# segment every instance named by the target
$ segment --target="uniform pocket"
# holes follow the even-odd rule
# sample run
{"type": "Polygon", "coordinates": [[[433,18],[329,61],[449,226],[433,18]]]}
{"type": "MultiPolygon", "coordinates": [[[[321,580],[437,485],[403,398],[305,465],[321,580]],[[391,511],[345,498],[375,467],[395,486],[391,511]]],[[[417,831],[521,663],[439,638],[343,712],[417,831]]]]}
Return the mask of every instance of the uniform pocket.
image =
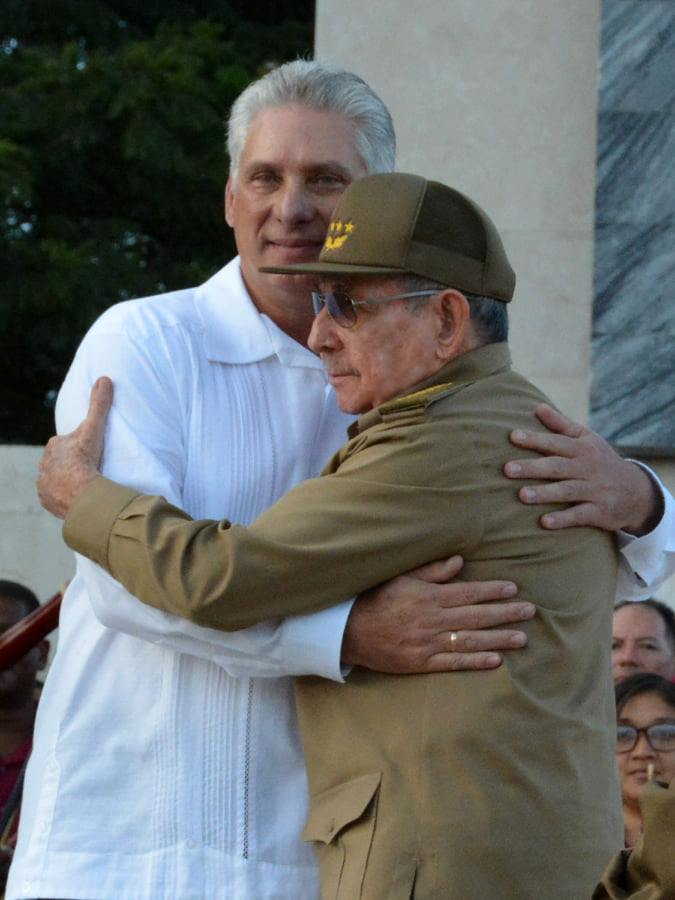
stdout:
{"type": "Polygon", "coordinates": [[[302,835],[303,840],[315,842],[320,868],[322,900],[358,900],[362,895],[362,887],[376,821],[377,796],[381,779],[381,773],[368,773],[329,789],[311,798],[308,820],[302,835]]]}

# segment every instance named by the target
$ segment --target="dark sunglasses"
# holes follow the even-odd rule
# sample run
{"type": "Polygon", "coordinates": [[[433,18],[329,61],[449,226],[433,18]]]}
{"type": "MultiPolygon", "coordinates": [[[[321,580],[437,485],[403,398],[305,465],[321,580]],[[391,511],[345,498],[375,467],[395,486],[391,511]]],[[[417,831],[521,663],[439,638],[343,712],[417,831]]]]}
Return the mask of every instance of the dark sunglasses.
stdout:
{"type": "Polygon", "coordinates": [[[637,743],[640,734],[645,734],[648,743],[654,751],[666,752],[675,751],[675,723],[658,723],[644,728],[636,728],[630,725],[621,724],[617,726],[617,737],[616,750],[620,753],[632,751],[637,743]]]}
{"type": "Polygon", "coordinates": [[[311,295],[315,315],[318,315],[325,306],[331,318],[340,326],[346,328],[352,327],[356,323],[358,307],[384,303],[396,300],[420,297],[431,297],[438,293],[438,290],[427,290],[405,293],[386,297],[357,300],[352,299],[345,291],[339,289],[332,292],[323,292],[313,291],[311,295]]]}

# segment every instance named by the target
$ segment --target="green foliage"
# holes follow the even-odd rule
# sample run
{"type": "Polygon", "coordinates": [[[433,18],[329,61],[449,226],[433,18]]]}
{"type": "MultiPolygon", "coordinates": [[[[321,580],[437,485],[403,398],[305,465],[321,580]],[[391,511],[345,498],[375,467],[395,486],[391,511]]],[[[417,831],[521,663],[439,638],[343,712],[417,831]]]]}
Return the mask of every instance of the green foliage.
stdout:
{"type": "Polygon", "coordinates": [[[224,121],[235,96],[268,65],[310,53],[313,4],[303,3],[295,19],[274,22],[279,9],[292,15],[293,3],[157,2],[132,3],[73,0],[45,3],[5,0],[0,17],[0,264],[0,441],[6,443],[43,443],[52,432],[53,400],[83,333],[104,308],[120,300],[179,288],[202,281],[235,252],[223,219],[222,196],[228,166],[224,148],[224,121]]]}

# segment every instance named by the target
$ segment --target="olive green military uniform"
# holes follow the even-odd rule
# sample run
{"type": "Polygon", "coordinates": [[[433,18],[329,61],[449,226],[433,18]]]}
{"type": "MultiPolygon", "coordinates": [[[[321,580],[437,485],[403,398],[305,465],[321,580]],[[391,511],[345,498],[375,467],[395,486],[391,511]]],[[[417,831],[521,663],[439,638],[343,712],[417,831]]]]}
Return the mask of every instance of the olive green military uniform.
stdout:
{"type": "Polygon", "coordinates": [[[672,900],[675,896],[675,779],[668,787],[659,783],[648,785],[640,802],[644,826],[643,834],[633,851],[622,850],[607,868],[602,881],[593,895],[593,900],[672,900]]]}
{"type": "Polygon", "coordinates": [[[69,545],[98,561],[142,601],[215,628],[238,629],[262,620],[324,608],[427,561],[461,553],[466,561],[463,579],[513,578],[522,598],[538,605],[537,618],[528,624],[530,645],[494,671],[395,677],[357,669],[344,685],[317,678],[298,679],[297,700],[312,797],[305,838],[318,844],[324,898],[391,900],[412,897],[456,900],[581,900],[590,896],[606,864],[623,839],[613,756],[614,708],[610,677],[610,623],[616,564],[611,537],[592,528],[547,532],[537,525],[541,510],[522,506],[500,468],[511,455],[509,429],[533,427],[533,406],[545,398],[511,368],[506,344],[489,345],[458,358],[412,392],[363,415],[321,477],[301,484],[249,526],[194,521],[169,505],[98,478],[77,501],[65,525],[69,545]]]}

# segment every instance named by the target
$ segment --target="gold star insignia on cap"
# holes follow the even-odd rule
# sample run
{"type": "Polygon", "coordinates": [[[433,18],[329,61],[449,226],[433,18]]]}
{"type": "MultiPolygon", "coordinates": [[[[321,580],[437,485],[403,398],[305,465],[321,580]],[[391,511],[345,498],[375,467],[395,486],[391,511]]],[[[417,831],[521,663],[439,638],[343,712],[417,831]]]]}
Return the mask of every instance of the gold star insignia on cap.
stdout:
{"type": "Polygon", "coordinates": [[[335,250],[340,249],[345,242],[349,236],[348,234],[343,234],[336,237],[327,236],[323,248],[325,250],[335,250]]]}

